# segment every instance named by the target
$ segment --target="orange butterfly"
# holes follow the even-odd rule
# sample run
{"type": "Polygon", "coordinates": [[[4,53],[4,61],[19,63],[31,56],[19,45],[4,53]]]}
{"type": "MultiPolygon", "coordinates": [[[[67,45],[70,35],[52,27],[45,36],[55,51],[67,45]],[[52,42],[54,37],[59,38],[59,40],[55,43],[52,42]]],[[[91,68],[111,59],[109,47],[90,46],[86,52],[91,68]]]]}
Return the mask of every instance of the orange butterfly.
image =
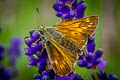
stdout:
{"type": "Polygon", "coordinates": [[[39,30],[41,37],[42,43],[47,52],[48,58],[48,60],[52,68],[57,75],[61,76],[61,77],[69,74],[75,70],[74,67],[74,65],[77,59],[78,59],[78,55],[80,55],[82,51],[82,50],[86,44],[88,37],[89,36],[93,34],[96,28],[98,21],[98,17],[96,16],[91,16],[89,17],[83,18],[70,21],[62,22],[58,24],[54,25],[54,27],[45,27],[41,26],[39,30]]]}

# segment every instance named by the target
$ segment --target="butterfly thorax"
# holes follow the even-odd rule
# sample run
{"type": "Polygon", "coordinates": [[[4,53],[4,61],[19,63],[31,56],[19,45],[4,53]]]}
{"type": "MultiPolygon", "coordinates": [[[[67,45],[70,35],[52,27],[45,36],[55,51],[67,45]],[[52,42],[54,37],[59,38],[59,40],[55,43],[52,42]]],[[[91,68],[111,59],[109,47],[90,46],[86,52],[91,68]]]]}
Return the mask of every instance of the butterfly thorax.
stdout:
{"type": "Polygon", "coordinates": [[[42,41],[47,42],[49,38],[52,38],[52,35],[51,37],[47,31],[47,28],[43,26],[40,26],[38,31],[39,31],[42,41]]]}

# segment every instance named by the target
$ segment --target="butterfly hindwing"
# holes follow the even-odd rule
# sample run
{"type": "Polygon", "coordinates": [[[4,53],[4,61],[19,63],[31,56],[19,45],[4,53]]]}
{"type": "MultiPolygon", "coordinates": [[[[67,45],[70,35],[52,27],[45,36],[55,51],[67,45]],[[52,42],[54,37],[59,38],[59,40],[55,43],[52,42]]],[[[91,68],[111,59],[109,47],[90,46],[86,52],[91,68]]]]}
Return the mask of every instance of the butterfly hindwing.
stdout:
{"type": "Polygon", "coordinates": [[[46,44],[45,47],[46,45],[47,54],[48,52],[48,57],[50,61],[50,63],[52,67],[55,72],[56,73],[60,76],[63,76],[70,73],[74,71],[74,64],[77,58],[77,55],[76,54],[72,54],[69,52],[68,52],[54,41],[55,40],[50,39],[49,40],[46,44]]]}

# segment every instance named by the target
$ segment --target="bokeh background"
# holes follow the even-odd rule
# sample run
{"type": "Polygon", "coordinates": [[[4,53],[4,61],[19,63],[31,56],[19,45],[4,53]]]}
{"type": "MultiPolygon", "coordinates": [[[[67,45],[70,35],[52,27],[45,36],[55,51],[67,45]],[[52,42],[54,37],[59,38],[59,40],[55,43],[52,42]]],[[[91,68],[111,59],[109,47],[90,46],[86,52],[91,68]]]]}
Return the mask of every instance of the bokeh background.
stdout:
{"type": "MultiPolygon", "coordinates": [[[[28,67],[27,65],[29,61],[28,62],[28,58],[24,53],[24,48],[26,48],[27,47],[24,42],[24,37],[28,36],[31,29],[35,29],[36,30],[38,26],[43,25],[47,26],[51,26],[59,22],[60,18],[56,17],[55,12],[52,7],[52,5],[57,1],[55,0],[0,0],[0,26],[2,27],[2,31],[0,34],[0,44],[5,44],[3,45],[7,48],[10,44],[10,39],[15,36],[20,37],[22,41],[21,54],[17,61],[16,67],[18,71],[18,75],[15,80],[34,80],[34,75],[37,74],[37,68],[35,67],[28,67]],[[39,8],[40,12],[40,14],[37,13],[36,8],[39,8]]],[[[118,0],[85,0],[86,5],[87,3],[87,8],[85,12],[85,16],[88,16],[95,15],[99,16],[99,22],[98,27],[96,31],[96,49],[101,48],[103,48],[104,52],[103,59],[108,61],[108,63],[106,67],[105,66],[105,71],[108,73],[112,72],[117,75],[118,75],[118,78],[120,78],[120,62],[119,64],[120,58],[120,21],[120,4],[119,6],[120,1],[118,0]]],[[[76,66],[76,72],[82,76],[83,78],[88,77],[90,78],[92,72],[83,68],[78,68],[80,67],[76,66]]],[[[8,65],[8,60],[7,51],[5,51],[4,54],[3,64],[7,69],[8,65]]]]}

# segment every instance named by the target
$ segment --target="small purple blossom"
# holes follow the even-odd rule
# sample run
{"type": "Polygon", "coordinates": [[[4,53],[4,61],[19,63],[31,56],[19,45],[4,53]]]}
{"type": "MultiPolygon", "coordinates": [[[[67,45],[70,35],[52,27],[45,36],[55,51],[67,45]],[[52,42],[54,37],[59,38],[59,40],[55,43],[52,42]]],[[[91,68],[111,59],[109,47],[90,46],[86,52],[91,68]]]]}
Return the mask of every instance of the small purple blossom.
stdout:
{"type": "Polygon", "coordinates": [[[118,77],[112,73],[111,73],[108,75],[105,73],[100,72],[99,74],[97,71],[96,76],[97,74],[97,79],[96,79],[94,75],[92,75],[93,80],[113,80],[118,80],[118,77]]]}
{"type": "Polygon", "coordinates": [[[47,61],[46,57],[47,59],[47,54],[45,50],[44,50],[42,54],[40,55],[42,48],[42,44],[41,40],[38,39],[40,39],[40,37],[39,33],[35,32],[37,31],[32,30],[31,32],[30,30],[30,37],[25,38],[25,43],[27,44],[28,48],[25,49],[25,54],[28,55],[29,61],[30,59],[29,66],[36,66],[40,68],[46,65],[46,59],[47,61]],[[36,55],[37,57],[36,59],[33,55],[36,55]],[[38,40],[39,40],[36,44],[35,42],[38,40]]]}
{"type": "Polygon", "coordinates": [[[42,76],[36,75],[35,76],[35,80],[50,80],[48,73],[49,72],[43,71],[41,75],[42,76]]]}
{"type": "Polygon", "coordinates": [[[55,79],[55,74],[53,70],[49,71],[50,72],[43,70],[41,74],[42,75],[36,75],[34,76],[35,80],[51,80],[55,79]]]}
{"type": "Polygon", "coordinates": [[[1,64],[0,67],[0,80],[11,80],[11,79],[13,75],[13,73],[9,70],[5,69],[1,64]]]}
{"type": "Polygon", "coordinates": [[[106,66],[107,62],[106,61],[102,61],[102,62],[98,64],[98,66],[101,72],[104,73],[104,67],[106,66]]]}
{"type": "Polygon", "coordinates": [[[30,61],[28,65],[31,66],[35,66],[39,68],[39,70],[40,68],[39,73],[43,73],[41,72],[43,71],[47,68],[46,67],[47,62],[46,64],[47,60],[46,52],[42,52],[45,53],[40,56],[41,57],[36,58],[33,56],[28,56],[30,61]]]}
{"type": "MultiPolygon", "coordinates": [[[[29,66],[34,66],[38,67],[39,71],[37,71],[41,74],[44,73],[42,72],[46,70],[47,60],[47,54],[45,48],[42,53],[41,55],[41,53],[43,46],[42,48],[42,43],[40,39],[40,34],[33,30],[31,30],[30,33],[30,37],[25,38],[25,43],[27,44],[28,48],[25,49],[25,54],[28,55],[29,61],[30,61],[28,65],[29,66]]],[[[43,79],[37,75],[36,77],[35,75],[35,79],[39,80],[43,79]],[[41,79],[38,79],[39,78],[41,79]]]]}
{"type": "Polygon", "coordinates": [[[0,62],[3,58],[4,46],[2,45],[0,45],[0,62]]]}
{"type": "Polygon", "coordinates": [[[83,80],[83,78],[81,78],[81,76],[77,74],[71,74],[70,76],[66,76],[62,77],[56,75],[55,79],[58,80],[83,80]]]}
{"type": "MultiPolygon", "coordinates": [[[[17,74],[16,75],[17,72],[15,68],[16,67],[10,66],[12,65],[8,66],[10,69],[6,69],[2,64],[3,63],[1,63],[4,56],[3,53],[5,49],[6,48],[2,45],[0,45],[0,80],[10,80],[16,76],[17,74]]],[[[9,57],[16,55],[14,54],[10,54],[9,57]]],[[[13,56],[9,61],[12,59],[13,61],[13,56]]],[[[17,46],[16,45],[16,47],[17,47],[17,46]]]]}
{"type": "Polygon", "coordinates": [[[56,11],[56,15],[59,17],[61,17],[65,19],[66,18],[82,18],[84,16],[84,12],[87,6],[84,4],[84,0],[82,0],[78,3],[77,4],[77,0],[57,0],[57,1],[53,6],[54,10],[56,11]]]}
{"type": "Polygon", "coordinates": [[[2,29],[0,26],[0,34],[2,30],[2,29]]]}
{"type": "Polygon", "coordinates": [[[18,58],[19,58],[21,51],[20,53],[21,45],[21,39],[18,37],[13,37],[10,42],[11,43],[9,47],[8,53],[9,61],[10,65],[13,66],[15,65],[18,58]]]}
{"type": "Polygon", "coordinates": [[[25,49],[25,53],[26,55],[30,55],[37,54],[37,56],[40,52],[42,48],[42,44],[41,41],[38,41],[35,45],[34,42],[37,41],[40,37],[39,33],[35,32],[37,31],[32,30],[31,32],[30,30],[30,37],[25,38],[25,43],[27,44],[28,48],[25,49]]]}

